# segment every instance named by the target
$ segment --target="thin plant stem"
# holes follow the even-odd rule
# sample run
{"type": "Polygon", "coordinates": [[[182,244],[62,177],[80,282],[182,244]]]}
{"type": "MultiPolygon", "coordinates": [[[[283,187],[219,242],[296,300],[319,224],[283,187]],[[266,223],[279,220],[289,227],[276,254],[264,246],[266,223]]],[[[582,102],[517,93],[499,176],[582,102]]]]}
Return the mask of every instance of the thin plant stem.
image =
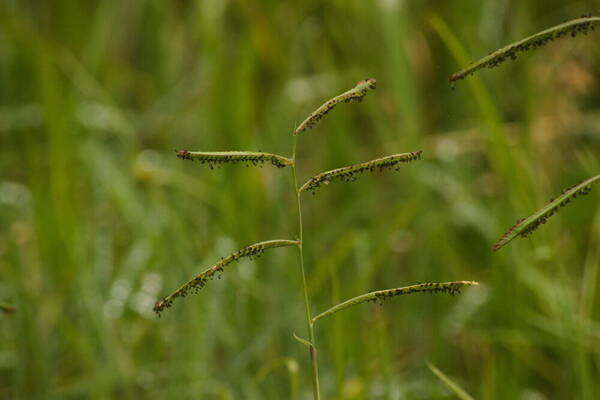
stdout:
{"type": "Polygon", "coordinates": [[[307,326],[309,335],[309,343],[310,341],[309,351],[312,369],[312,376],[314,399],[316,400],[320,400],[320,391],[318,371],[317,352],[315,345],[315,341],[313,325],[310,307],[306,277],[304,264],[303,249],[303,226],[300,193],[298,185],[296,170],[296,157],[297,135],[293,135],[293,145],[292,160],[293,158],[292,170],[298,215],[299,227],[299,244],[298,244],[303,290],[307,326]]]}

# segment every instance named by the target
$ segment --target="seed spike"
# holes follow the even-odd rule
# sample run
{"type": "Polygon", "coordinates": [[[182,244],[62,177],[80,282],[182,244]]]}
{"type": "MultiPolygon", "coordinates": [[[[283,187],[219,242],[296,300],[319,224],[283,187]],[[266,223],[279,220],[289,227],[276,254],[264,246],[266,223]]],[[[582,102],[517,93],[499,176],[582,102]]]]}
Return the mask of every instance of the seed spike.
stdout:
{"type": "Polygon", "coordinates": [[[466,286],[480,285],[475,281],[454,281],[441,283],[437,282],[421,283],[405,287],[381,290],[368,293],[355,297],[338,304],[333,307],[314,317],[312,320],[313,324],[318,320],[355,305],[367,302],[377,302],[381,304],[387,299],[396,296],[415,293],[446,293],[452,295],[459,294],[461,289],[466,286]]]}
{"type": "Polygon", "coordinates": [[[563,190],[561,195],[551,200],[549,204],[539,210],[530,216],[526,218],[518,220],[507,232],[503,234],[493,247],[494,252],[498,250],[518,236],[524,237],[528,236],[541,225],[546,223],[549,218],[579,196],[585,195],[590,193],[592,189],[592,185],[600,180],[600,174],[563,190]]]}
{"type": "Polygon", "coordinates": [[[393,169],[398,170],[400,163],[407,163],[421,159],[422,150],[417,152],[404,153],[387,156],[366,162],[336,169],[324,172],[317,175],[308,180],[299,190],[300,192],[309,191],[313,192],[323,184],[327,185],[335,179],[347,182],[351,182],[357,179],[356,174],[367,172],[382,171],[388,169],[393,169]]]}
{"type": "Polygon", "coordinates": [[[468,76],[485,67],[492,68],[497,66],[508,59],[515,60],[518,54],[530,50],[534,50],[554,40],[568,35],[574,37],[580,33],[587,34],[588,31],[594,29],[594,25],[600,23],[600,17],[594,16],[584,16],[552,27],[506,46],[473,63],[464,69],[451,75],[448,79],[452,82],[463,79],[468,76]]]}
{"type": "Polygon", "coordinates": [[[219,262],[197,275],[177,289],[176,291],[156,302],[153,310],[158,315],[167,308],[171,307],[173,300],[179,297],[185,297],[191,289],[196,293],[200,291],[206,284],[209,279],[213,279],[215,275],[219,277],[225,267],[233,262],[237,262],[242,258],[254,259],[260,257],[266,249],[298,245],[300,242],[296,240],[270,240],[256,243],[241,249],[227,257],[221,258],[219,262]]]}
{"type": "Polygon", "coordinates": [[[243,163],[247,166],[257,166],[261,167],[265,162],[269,162],[273,165],[279,168],[290,166],[294,164],[293,160],[282,156],[270,153],[260,152],[231,151],[219,152],[199,152],[183,150],[176,150],[177,157],[186,160],[198,160],[203,164],[207,164],[212,169],[217,165],[227,163],[243,163]]]}
{"type": "Polygon", "coordinates": [[[374,90],[376,87],[376,80],[372,78],[357,82],[355,87],[327,101],[313,112],[294,130],[293,134],[296,135],[301,132],[311,128],[316,125],[319,121],[339,104],[343,102],[348,103],[354,101],[361,101],[365,97],[369,90],[374,90]]]}

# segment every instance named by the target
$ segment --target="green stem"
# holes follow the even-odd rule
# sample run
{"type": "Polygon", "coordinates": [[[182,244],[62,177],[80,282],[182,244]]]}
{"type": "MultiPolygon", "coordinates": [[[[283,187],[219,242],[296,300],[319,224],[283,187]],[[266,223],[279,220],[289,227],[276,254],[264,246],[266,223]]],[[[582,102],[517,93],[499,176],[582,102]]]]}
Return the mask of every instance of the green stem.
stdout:
{"type": "Polygon", "coordinates": [[[301,194],[298,187],[296,171],[296,157],[297,135],[293,135],[293,153],[292,158],[294,162],[292,168],[294,184],[297,206],[299,222],[299,242],[298,246],[301,270],[306,318],[310,344],[309,351],[311,361],[312,371],[313,391],[315,400],[320,400],[320,392],[318,372],[317,353],[315,342],[313,325],[308,294],[303,254],[303,230],[302,215],[300,197],[301,194]]]}

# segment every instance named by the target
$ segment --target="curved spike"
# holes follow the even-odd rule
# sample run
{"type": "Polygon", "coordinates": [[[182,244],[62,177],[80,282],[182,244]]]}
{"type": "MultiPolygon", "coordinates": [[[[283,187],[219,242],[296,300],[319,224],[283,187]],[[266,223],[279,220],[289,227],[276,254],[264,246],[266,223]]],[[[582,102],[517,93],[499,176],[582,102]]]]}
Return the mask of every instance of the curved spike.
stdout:
{"type": "Polygon", "coordinates": [[[323,184],[329,184],[332,180],[336,179],[344,181],[353,181],[355,178],[355,174],[359,174],[365,172],[382,171],[386,169],[397,168],[400,163],[407,163],[421,159],[422,150],[417,152],[404,153],[387,156],[366,162],[336,169],[324,172],[317,175],[308,180],[299,190],[300,192],[307,191],[314,191],[323,184]]]}
{"type": "Polygon", "coordinates": [[[588,16],[568,21],[542,31],[506,46],[473,63],[459,72],[453,74],[448,78],[452,82],[462,79],[485,67],[492,68],[509,59],[513,60],[517,58],[518,53],[536,49],[558,38],[569,35],[573,37],[580,33],[587,34],[588,31],[594,29],[594,25],[600,23],[600,17],[592,16],[588,16]]]}
{"type": "Polygon", "coordinates": [[[217,152],[195,152],[184,150],[176,150],[177,157],[187,160],[197,160],[204,164],[207,163],[212,169],[214,165],[226,163],[248,163],[254,166],[268,162],[279,168],[290,166],[294,164],[293,160],[282,156],[270,153],[260,152],[233,151],[217,152]]]}
{"type": "Polygon", "coordinates": [[[279,247],[298,245],[300,241],[292,240],[270,240],[256,243],[241,249],[227,257],[222,259],[217,263],[194,277],[168,296],[157,301],[153,309],[158,315],[165,309],[170,307],[174,299],[178,297],[185,297],[192,289],[197,291],[203,288],[206,284],[208,280],[213,278],[218,273],[223,271],[224,267],[244,257],[251,258],[258,258],[267,249],[279,247]]]}
{"type": "Polygon", "coordinates": [[[415,293],[447,293],[452,295],[460,293],[460,289],[465,286],[479,285],[479,283],[474,281],[451,281],[453,282],[436,283],[438,282],[425,283],[421,283],[414,285],[405,287],[381,290],[368,293],[352,298],[337,305],[312,318],[312,324],[318,320],[355,305],[366,302],[381,302],[390,297],[415,293]]]}
{"type": "Polygon", "coordinates": [[[527,218],[521,219],[506,232],[502,236],[493,246],[493,250],[496,251],[518,236],[526,237],[541,225],[546,223],[548,218],[554,215],[562,207],[568,205],[571,201],[579,196],[589,194],[592,189],[591,185],[600,181],[600,174],[564,190],[561,195],[551,200],[549,204],[539,210],[527,218]]]}
{"type": "Polygon", "coordinates": [[[369,90],[374,90],[376,87],[376,80],[372,78],[358,82],[355,87],[337,96],[332,98],[323,104],[309,115],[294,131],[293,134],[296,135],[301,132],[311,128],[320,120],[340,103],[344,102],[361,101],[366,95],[369,90]]]}

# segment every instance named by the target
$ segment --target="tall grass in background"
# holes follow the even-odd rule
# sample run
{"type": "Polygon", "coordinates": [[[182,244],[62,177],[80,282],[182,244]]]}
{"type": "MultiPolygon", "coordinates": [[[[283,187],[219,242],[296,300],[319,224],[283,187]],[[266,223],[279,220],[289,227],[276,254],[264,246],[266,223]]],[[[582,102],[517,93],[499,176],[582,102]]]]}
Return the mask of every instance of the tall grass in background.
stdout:
{"type": "Polygon", "coordinates": [[[470,0],[462,2],[293,3],[279,2],[101,2],[93,6],[69,2],[3,2],[0,9],[0,299],[18,310],[0,317],[0,398],[168,398],[247,399],[306,397],[311,384],[299,371],[309,367],[302,347],[289,340],[289,331],[301,332],[303,312],[294,254],[274,251],[257,266],[251,263],[206,288],[205,301],[171,310],[180,324],[158,324],[151,310],[157,296],[189,278],[202,267],[260,237],[284,237],[290,230],[289,182],[271,169],[221,168],[197,180],[197,170],[168,155],[176,148],[266,150],[286,155],[296,116],[345,84],[372,75],[379,79],[378,95],[358,108],[337,110],[318,126],[325,134],[311,137],[311,158],[300,148],[307,172],[329,170],[353,160],[370,160],[390,149],[422,148],[431,157],[413,174],[391,174],[317,193],[319,201],[307,201],[303,218],[313,240],[304,248],[310,294],[318,311],[349,297],[397,282],[445,280],[464,275],[487,284],[458,298],[410,296],[382,307],[366,306],[336,314],[315,333],[320,337],[321,386],[338,399],[449,398],[450,392],[427,367],[427,360],[476,399],[594,399],[598,369],[598,269],[600,265],[600,213],[595,192],[564,209],[534,235],[514,241],[495,254],[489,248],[514,220],[530,214],[566,187],[597,174],[600,130],[598,85],[599,53],[597,35],[554,42],[494,71],[483,70],[451,90],[446,76],[494,49],[552,25],[598,10],[597,2],[522,1],[508,2],[470,0]]]}

